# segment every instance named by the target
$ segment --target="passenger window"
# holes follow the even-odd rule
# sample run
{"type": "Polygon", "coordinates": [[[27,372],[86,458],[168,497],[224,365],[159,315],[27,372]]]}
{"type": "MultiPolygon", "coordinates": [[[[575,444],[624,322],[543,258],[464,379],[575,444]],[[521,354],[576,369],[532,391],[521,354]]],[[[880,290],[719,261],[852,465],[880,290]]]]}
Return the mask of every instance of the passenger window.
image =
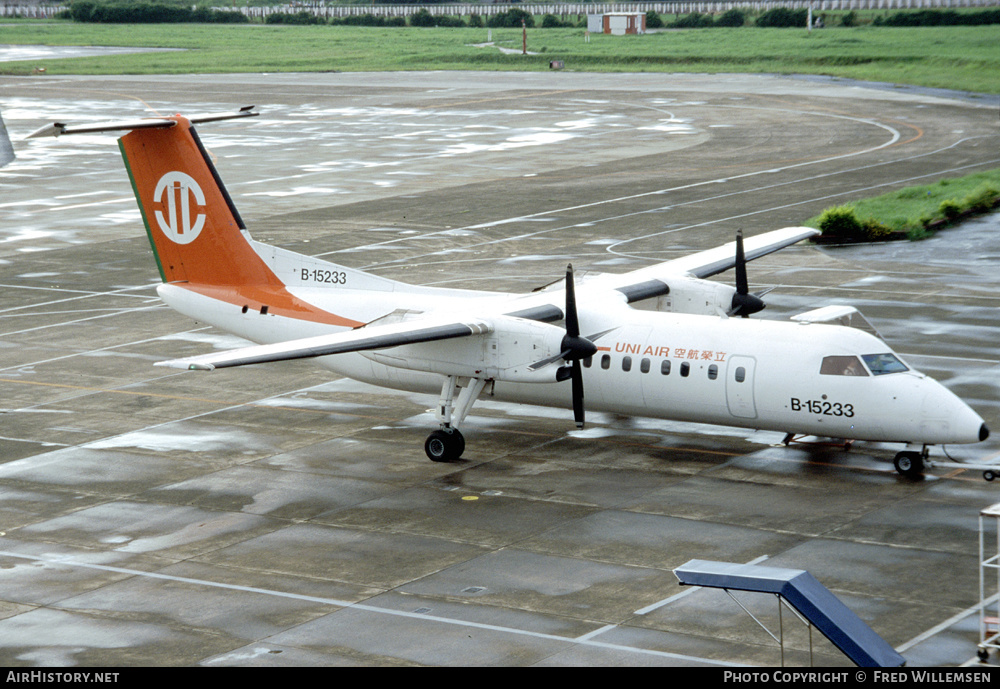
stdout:
{"type": "Polygon", "coordinates": [[[871,371],[873,375],[877,376],[892,373],[907,371],[909,368],[892,353],[862,355],[862,358],[871,371]]]}
{"type": "Polygon", "coordinates": [[[822,361],[820,373],[822,375],[857,376],[866,376],[868,375],[857,356],[826,356],[822,361]]]}
{"type": "Polygon", "coordinates": [[[640,365],[640,371],[643,373],[648,373],[650,369],[650,360],[647,358],[642,358],[640,365]]]}
{"type": "Polygon", "coordinates": [[[735,381],[741,383],[745,381],[746,376],[746,372],[744,367],[737,367],[735,371],[735,381]]]}
{"type": "Polygon", "coordinates": [[[632,364],[632,360],[630,356],[624,356],[622,362],[622,370],[626,372],[630,371],[632,364]]]}
{"type": "Polygon", "coordinates": [[[583,366],[589,369],[592,365],[592,357],[586,357],[583,361],[583,366]]]}
{"type": "Polygon", "coordinates": [[[718,366],[714,364],[709,367],[708,372],[708,378],[711,380],[716,380],[718,375],[718,366]]]}
{"type": "Polygon", "coordinates": [[[680,369],[680,375],[683,377],[688,377],[690,370],[690,362],[682,362],[680,369]]]}
{"type": "Polygon", "coordinates": [[[669,375],[671,368],[671,362],[669,359],[665,359],[661,362],[660,371],[662,375],[669,375]]]}
{"type": "Polygon", "coordinates": [[[601,368],[605,370],[609,369],[611,359],[610,355],[606,354],[602,356],[601,363],[601,368]]]}

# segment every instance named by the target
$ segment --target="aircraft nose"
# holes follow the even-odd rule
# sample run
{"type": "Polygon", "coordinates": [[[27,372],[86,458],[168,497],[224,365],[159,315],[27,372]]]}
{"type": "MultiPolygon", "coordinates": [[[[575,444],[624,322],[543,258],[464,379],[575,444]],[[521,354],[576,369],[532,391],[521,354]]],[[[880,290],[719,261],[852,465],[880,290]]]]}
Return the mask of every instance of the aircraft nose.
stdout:
{"type": "Polygon", "coordinates": [[[920,428],[925,444],[957,444],[981,442],[989,436],[989,430],[983,418],[953,393],[939,383],[926,377],[921,380],[925,394],[922,400],[920,428]]]}

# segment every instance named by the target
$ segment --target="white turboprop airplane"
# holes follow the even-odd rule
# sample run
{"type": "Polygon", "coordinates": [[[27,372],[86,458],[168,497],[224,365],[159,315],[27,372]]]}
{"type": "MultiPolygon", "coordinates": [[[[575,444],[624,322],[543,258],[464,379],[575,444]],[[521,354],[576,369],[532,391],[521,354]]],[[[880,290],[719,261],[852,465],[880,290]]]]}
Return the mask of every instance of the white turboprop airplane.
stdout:
{"type": "Polygon", "coordinates": [[[577,426],[584,424],[584,388],[588,408],[621,414],[779,431],[810,436],[905,443],[912,448],[895,455],[895,468],[904,475],[920,475],[931,444],[976,443],[989,437],[984,420],[945,387],[904,363],[881,339],[861,329],[837,324],[858,313],[849,307],[826,307],[795,317],[792,322],[746,319],[765,306],[747,287],[746,262],[818,234],[804,226],[781,229],[680,258],[621,274],[599,274],[575,284],[571,266],[563,284],[523,295],[414,286],[256,242],[249,234],[192,124],[255,115],[252,106],[233,113],[189,117],[175,116],[85,125],[52,124],[29,136],[125,131],[120,147],[163,280],[156,290],[163,301],[179,312],[261,345],[161,362],[164,366],[200,370],[308,358],[344,376],[380,386],[440,395],[436,413],[440,427],[428,436],[424,450],[433,461],[454,461],[463,454],[465,442],[459,429],[475,401],[482,398],[573,409],[577,426]],[[736,288],[704,279],[735,267],[736,288]]]}

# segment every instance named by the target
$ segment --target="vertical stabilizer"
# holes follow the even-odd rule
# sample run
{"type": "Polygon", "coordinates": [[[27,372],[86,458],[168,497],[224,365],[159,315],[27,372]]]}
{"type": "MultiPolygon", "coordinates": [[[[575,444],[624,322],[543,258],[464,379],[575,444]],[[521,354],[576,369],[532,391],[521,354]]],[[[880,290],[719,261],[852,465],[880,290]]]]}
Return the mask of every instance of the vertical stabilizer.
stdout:
{"type": "Polygon", "coordinates": [[[207,153],[189,120],[176,115],[175,126],[135,129],[118,141],[154,252],[164,282],[185,282],[209,285],[277,285],[281,283],[256,253],[244,233],[245,227],[207,153]]]}
{"type": "Polygon", "coordinates": [[[251,312],[344,327],[357,327],[363,323],[328,311],[289,291],[289,282],[298,288],[394,291],[395,282],[310,257],[256,243],[251,238],[192,124],[255,116],[253,105],[232,113],[161,117],[83,124],[52,123],[29,134],[29,138],[116,131],[127,132],[118,142],[164,284],[158,294],[170,303],[167,295],[175,295],[174,307],[194,293],[234,307],[239,319],[251,312]]]}

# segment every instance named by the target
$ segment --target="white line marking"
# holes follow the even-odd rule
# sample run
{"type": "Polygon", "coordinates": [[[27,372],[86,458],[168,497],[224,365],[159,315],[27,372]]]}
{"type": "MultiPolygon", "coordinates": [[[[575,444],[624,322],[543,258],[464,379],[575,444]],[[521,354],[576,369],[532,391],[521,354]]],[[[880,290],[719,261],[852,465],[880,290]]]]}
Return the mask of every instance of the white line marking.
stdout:
{"type": "Polygon", "coordinates": [[[576,641],[580,642],[587,641],[600,634],[606,631],[612,630],[618,627],[618,625],[613,624],[609,624],[585,634],[575,638],[576,641]]]}
{"type": "Polygon", "coordinates": [[[62,321],[41,326],[8,332],[0,334],[0,337],[6,337],[52,328],[60,327],[122,315],[136,313],[144,311],[161,310],[167,308],[165,304],[160,303],[150,306],[115,310],[115,312],[67,321],[62,321]]]}
{"type": "MultiPolygon", "coordinates": [[[[550,215],[664,194],[672,192],[716,184],[720,182],[753,177],[806,166],[824,163],[874,152],[893,145],[901,139],[901,134],[894,128],[870,119],[823,113],[808,112],[806,114],[850,120],[872,125],[887,130],[890,134],[888,140],[876,146],[852,152],[805,161],[767,170],[757,171],[668,188],[586,203],[573,206],[467,226],[457,229],[464,230],[482,229],[515,222],[528,220],[550,215]]],[[[372,247],[386,245],[409,240],[411,237],[402,237],[368,245],[372,247]]],[[[355,247],[350,249],[320,253],[317,257],[349,251],[357,251],[355,247]]],[[[445,232],[454,232],[455,228],[438,232],[434,232],[424,236],[431,236],[445,232]]],[[[820,177],[854,171],[848,170],[825,174],[820,177]]],[[[865,169],[888,163],[880,163],[860,168],[865,169]]],[[[535,234],[540,234],[553,231],[549,229],[535,234]]],[[[748,106],[735,106],[746,110],[748,106]]],[[[789,112],[780,108],[778,112],[789,112]]],[[[800,111],[793,111],[797,114],[804,114],[800,111]]],[[[741,193],[749,193],[755,190],[749,190],[741,193]]],[[[791,184],[803,180],[794,180],[791,184]]],[[[771,108],[760,108],[766,110],[771,108]]]]}
{"type": "MultiPolygon", "coordinates": [[[[63,443],[58,443],[50,441],[43,441],[30,439],[6,437],[7,436],[0,436],[0,440],[39,445],[45,447],[51,446],[52,447],[70,447],[70,445],[63,443]]],[[[5,413],[13,413],[21,410],[1,410],[5,413]]]]}
{"type": "Polygon", "coordinates": [[[959,613],[931,628],[914,638],[902,644],[895,649],[900,654],[918,644],[924,641],[943,630],[948,628],[970,615],[977,612],[980,608],[995,602],[1000,598],[1000,592],[992,596],[986,600],[959,613]]]}
{"type": "MultiPolygon", "coordinates": [[[[163,336],[154,337],[111,345],[105,347],[88,350],[37,361],[21,363],[10,367],[0,368],[0,372],[23,369],[76,357],[89,355],[121,348],[162,340],[163,336]]],[[[194,329],[179,334],[195,333],[210,329],[211,325],[194,329]]],[[[142,381],[141,384],[149,381],[142,381]]]]}
{"type": "Polygon", "coordinates": [[[96,291],[72,290],[70,289],[1,284],[0,288],[7,289],[24,289],[76,294],[76,296],[68,297],[51,301],[23,305],[0,310],[0,314],[4,314],[25,309],[31,309],[83,299],[110,296],[123,296],[147,300],[154,299],[158,300],[157,296],[132,295],[127,292],[148,289],[154,289],[160,282],[128,287],[104,292],[96,291]]]}
{"type": "Polygon", "coordinates": [[[133,203],[135,198],[121,198],[102,201],[51,207],[44,210],[50,211],[62,211],[102,205],[115,204],[128,202],[133,203]]]}
{"type": "Polygon", "coordinates": [[[741,664],[615,644],[596,642],[582,637],[576,639],[526,630],[448,618],[426,614],[396,610],[336,599],[290,593],[262,588],[223,583],[112,566],[80,562],[69,557],[25,555],[8,551],[0,551],[0,556],[66,566],[84,568],[201,586],[311,602],[343,608],[348,608],[378,614],[435,622],[447,625],[479,629],[569,644],[577,644],[672,659],[684,662],[693,662],[730,667],[741,664]]]}

